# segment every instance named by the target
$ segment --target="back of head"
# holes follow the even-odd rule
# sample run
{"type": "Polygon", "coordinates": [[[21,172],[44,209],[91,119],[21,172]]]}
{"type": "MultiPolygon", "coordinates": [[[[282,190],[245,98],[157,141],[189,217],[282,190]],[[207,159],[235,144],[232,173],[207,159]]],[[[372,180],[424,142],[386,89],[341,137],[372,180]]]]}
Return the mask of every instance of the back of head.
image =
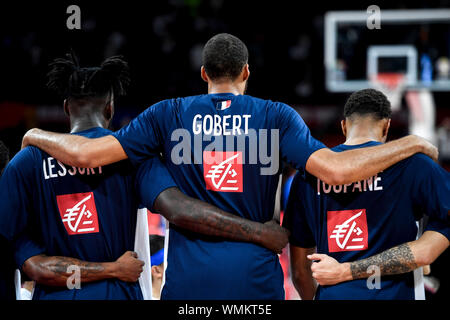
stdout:
{"type": "Polygon", "coordinates": [[[230,34],[222,33],[214,36],[207,42],[203,50],[203,65],[208,76],[213,81],[224,79],[234,81],[241,73],[243,68],[248,62],[248,51],[246,46],[240,39],[230,34]]]}
{"type": "Polygon", "coordinates": [[[60,58],[56,59],[49,65],[48,80],[47,84],[48,88],[56,92],[71,103],[76,103],[80,104],[92,102],[96,100],[104,100],[109,98],[112,92],[114,96],[125,95],[128,86],[130,82],[128,63],[118,56],[111,57],[107,59],[98,67],[80,67],[77,59],[73,53],[66,58],[60,58]]]}
{"type": "Polygon", "coordinates": [[[344,117],[348,119],[355,120],[360,117],[371,117],[375,120],[387,119],[391,117],[391,105],[389,101],[385,95],[380,91],[373,89],[364,89],[355,92],[351,94],[346,103],[344,109],[344,117]]]}

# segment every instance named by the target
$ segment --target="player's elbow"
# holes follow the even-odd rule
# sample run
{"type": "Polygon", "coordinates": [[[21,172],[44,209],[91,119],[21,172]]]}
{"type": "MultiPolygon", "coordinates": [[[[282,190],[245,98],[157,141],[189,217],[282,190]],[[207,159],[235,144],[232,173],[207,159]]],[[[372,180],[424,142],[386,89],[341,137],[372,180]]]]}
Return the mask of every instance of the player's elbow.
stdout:
{"type": "Polygon", "coordinates": [[[168,188],[159,194],[154,203],[153,208],[154,210],[165,218],[171,223],[175,225],[179,225],[182,219],[182,215],[186,210],[186,209],[181,202],[181,197],[186,197],[176,188],[168,188]]]}
{"type": "Polygon", "coordinates": [[[296,269],[292,271],[292,280],[294,284],[300,284],[302,283],[309,278],[312,278],[312,273],[309,267],[305,266],[300,268],[294,268],[296,269]]]}
{"type": "Polygon", "coordinates": [[[321,180],[327,184],[332,185],[341,185],[347,183],[348,183],[348,176],[345,171],[335,166],[329,166],[321,178],[321,180]]]}
{"type": "Polygon", "coordinates": [[[302,275],[301,277],[301,272],[300,272],[297,270],[296,270],[292,272],[292,281],[296,286],[301,283],[302,275]]]}
{"type": "Polygon", "coordinates": [[[38,257],[31,257],[25,261],[22,267],[22,270],[29,278],[37,283],[42,284],[47,284],[52,281],[53,277],[53,273],[48,270],[40,265],[39,261],[37,261],[38,257]]]}
{"type": "Polygon", "coordinates": [[[95,167],[95,161],[88,156],[86,155],[77,155],[72,159],[74,159],[75,165],[76,167],[85,168],[91,168],[95,167]]]}
{"type": "Polygon", "coordinates": [[[74,166],[82,168],[92,168],[97,167],[97,161],[96,156],[92,149],[87,146],[82,146],[76,146],[71,150],[70,155],[71,158],[74,166]]]}
{"type": "Polygon", "coordinates": [[[436,257],[432,254],[430,250],[423,250],[425,251],[421,251],[416,257],[415,255],[415,261],[417,266],[420,267],[432,264],[435,261],[436,257]]]}

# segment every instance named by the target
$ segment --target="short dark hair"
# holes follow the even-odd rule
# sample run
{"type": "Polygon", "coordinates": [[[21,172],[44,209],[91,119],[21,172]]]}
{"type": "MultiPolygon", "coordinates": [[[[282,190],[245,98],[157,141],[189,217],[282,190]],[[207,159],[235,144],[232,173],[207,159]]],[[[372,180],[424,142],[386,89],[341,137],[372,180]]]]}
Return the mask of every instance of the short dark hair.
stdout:
{"type": "Polygon", "coordinates": [[[60,58],[56,59],[49,65],[50,69],[47,75],[48,78],[47,87],[61,95],[64,99],[69,98],[79,99],[94,98],[103,98],[112,91],[115,96],[125,95],[128,86],[130,82],[129,68],[127,62],[123,60],[121,56],[115,56],[107,59],[98,67],[80,67],[77,58],[73,53],[67,55],[67,58],[60,58]]]}
{"type": "Polygon", "coordinates": [[[202,54],[203,63],[206,73],[211,80],[215,80],[225,78],[232,80],[236,79],[242,71],[242,69],[248,62],[248,50],[245,44],[240,39],[230,34],[222,33],[214,36],[207,42],[203,50],[203,56],[202,54]]]}
{"type": "Polygon", "coordinates": [[[9,150],[6,146],[1,140],[0,143],[0,173],[1,173],[8,163],[10,158],[10,155],[9,150]]]}
{"type": "Polygon", "coordinates": [[[390,118],[391,114],[391,105],[388,99],[382,92],[375,89],[364,89],[355,92],[351,94],[346,103],[344,109],[344,117],[349,118],[355,115],[359,116],[363,116],[368,115],[373,116],[376,120],[380,120],[390,118]]]}
{"type": "Polygon", "coordinates": [[[156,235],[151,235],[149,236],[150,242],[150,254],[152,255],[164,248],[164,242],[165,238],[164,236],[156,235]]]}

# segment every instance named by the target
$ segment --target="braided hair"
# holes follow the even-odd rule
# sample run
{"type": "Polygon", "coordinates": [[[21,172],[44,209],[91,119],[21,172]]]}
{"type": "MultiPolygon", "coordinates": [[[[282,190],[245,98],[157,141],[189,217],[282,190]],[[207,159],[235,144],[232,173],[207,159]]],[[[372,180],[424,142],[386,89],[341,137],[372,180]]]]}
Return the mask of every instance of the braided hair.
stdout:
{"type": "Polygon", "coordinates": [[[56,59],[49,65],[50,69],[47,75],[48,78],[47,87],[60,95],[65,99],[69,98],[80,99],[103,97],[113,91],[114,96],[121,96],[126,94],[126,90],[130,83],[130,77],[128,63],[120,56],[115,56],[108,58],[98,67],[80,67],[77,58],[73,52],[65,58],[60,58],[56,59]]]}

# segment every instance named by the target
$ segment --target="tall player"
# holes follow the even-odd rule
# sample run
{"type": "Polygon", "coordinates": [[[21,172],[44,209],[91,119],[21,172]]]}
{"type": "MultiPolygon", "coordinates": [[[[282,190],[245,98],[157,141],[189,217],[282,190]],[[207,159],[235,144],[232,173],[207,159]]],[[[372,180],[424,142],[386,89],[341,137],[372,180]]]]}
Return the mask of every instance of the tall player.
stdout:
{"type": "MultiPolygon", "coordinates": [[[[0,235],[14,242],[17,265],[38,283],[34,292],[34,299],[138,299],[142,297],[136,280],[142,269],[142,263],[129,250],[133,250],[137,208],[140,200],[147,207],[162,214],[172,223],[195,231],[242,241],[252,241],[280,253],[287,242],[286,231],[274,223],[261,224],[232,215],[201,201],[187,197],[179,191],[162,163],[155,157],[142,163],[137,171],[126,160],[114,165],[89,169],[67,166],[34,147],[30,147],[19,152],[6,168],[0,184],[0,235]],[[80,290],[68,290],[66,282],[72,275],[75,266],[79,272],[80,280],[83,284],[80,290]]],[[[90,137],[102,136],[111,133],[106,128],[114,114],[113,97],[124,93],[124,89],[129,80],[127,63],[116,57],[108,59],[99,67],[81,68],[71,60],[58,59],[53,63],[49,76],[49,86],[66,96],[64,107],[70,118],[72,133],[90,137]]]]}
{"type": "MultiPolygon", "coordinates": [[[[400,162],[388,169],[368,179],[353,183],[331,186],[309,174],[297,173],[292,184],[283,225],[291,231],[290,248],[293,282],[303,299],[335,299],[423,299],[424,287],[418,283],[420,274],[404,273],[417,267],[414,255],[421,257],[420,251],[427,250],[434,259],[448,247],[449,230],[448,215],[450,208],[450,174],[429,158],[419,154],[400,162]],[[369,288],[365,280],[355,280],[331,286],[319,286],[316,290],[312,272],[321,272],[320,277],[324,276],[325,263],[331,264],[325,253],[340,262],[356,261],[343,267],[350,267],[355,279],[366,277],[375,271],[374,266],[380,267],[381,282],[378,288],[369,288]],[[416,222],[424,213],[430,217],[423,239],[419,243],[403,244],[415,240],[418,232],[416,222]],[[307,258],[311,259],[327,261],[311,263],[307,258]],[[432,245],[427,249],[424,244],[432,245]]],[[[363,150],[368,147],[385,143],[389,129],[391,109],[385,94],[373,89],[365,89],[352,94],[345,105],[342,129],[346,139],[345,143],[334,148],[338,152],[353,149],[363,150]]],[[[337,277],[334,284],[343,280],[337,277]]],[[[324,284],[331,284],[327,278],[324,284]]]]}
{"type": "MultiPolygon", "coordinates": [[[[274,212],[276,191],[279,179],[279,156],[301,170],[305,170],[332,184],[348,183],[369,177],[414,153],[424,152],[436,158],[437,149],[418,137],[409,136],[382,146],[339,153],[328,149],[321,143],[313,138],[300,116],[291,108],[284,104],[256,98],[244,94],[249,76],[248,52],[244,43],[234,36],[227,34],[218,34],[209,40],[203,49],[203,65],[201,75],[208,85],[208,94],[183,98],[164,100],[150,107],[123,129],[112,135],[96,139],[47,132],[37,129],[29,131],[24,138],[23,144],[38,146],[62,162],[84,167],[95,167],[129,158],[135,165],[161,151],[167,161],[168,168],[181,190],[188,195],[209,202],[237,215],[261,222],[270,221],[274,212]]],[[[168,243],[165,284],[162,293],[162,299],[284,299],[282,271],[277,256],[267,250],[248,243],[219,241],[180,229],[171,224],[167,237],[168,243]]]]}

